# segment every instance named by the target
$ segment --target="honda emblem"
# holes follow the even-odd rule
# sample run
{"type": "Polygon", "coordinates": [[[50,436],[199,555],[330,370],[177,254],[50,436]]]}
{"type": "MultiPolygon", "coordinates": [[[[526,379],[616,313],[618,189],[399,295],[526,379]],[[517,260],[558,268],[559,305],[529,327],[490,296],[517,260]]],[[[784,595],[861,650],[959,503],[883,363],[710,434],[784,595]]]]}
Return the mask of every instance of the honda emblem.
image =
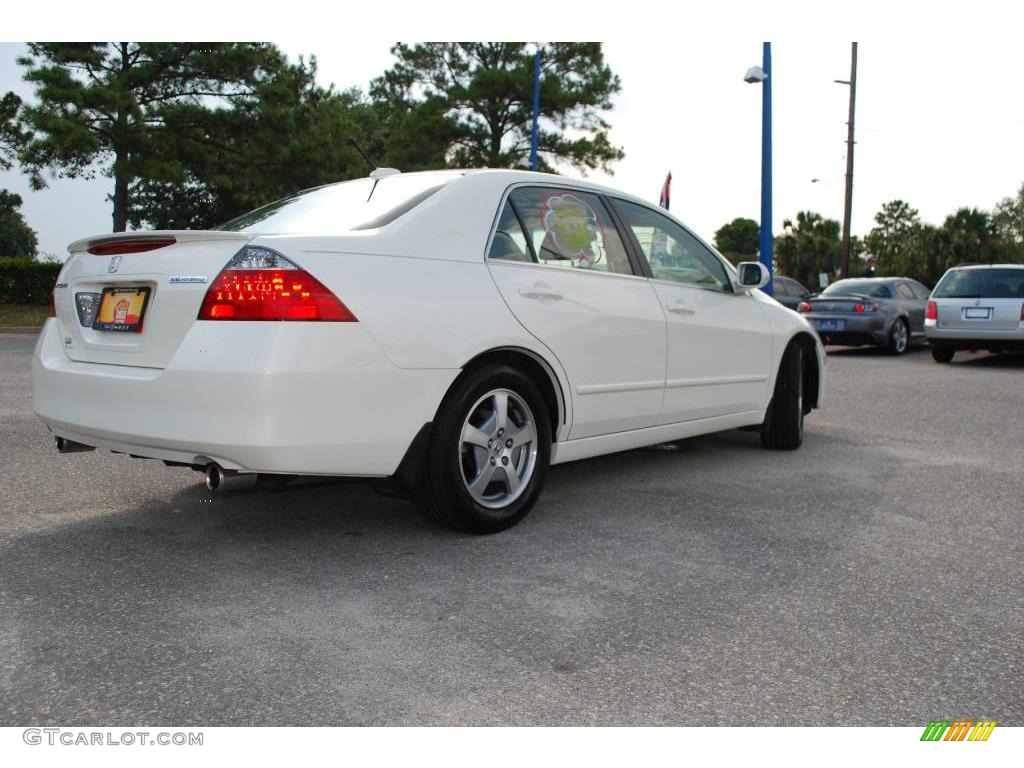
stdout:
{"type": "Polygon", "coordinates": [[[113,256],[110,261],[108,267],[108,273],[113,273],[117,272],[121,264],[123,256],[113,256]]]}

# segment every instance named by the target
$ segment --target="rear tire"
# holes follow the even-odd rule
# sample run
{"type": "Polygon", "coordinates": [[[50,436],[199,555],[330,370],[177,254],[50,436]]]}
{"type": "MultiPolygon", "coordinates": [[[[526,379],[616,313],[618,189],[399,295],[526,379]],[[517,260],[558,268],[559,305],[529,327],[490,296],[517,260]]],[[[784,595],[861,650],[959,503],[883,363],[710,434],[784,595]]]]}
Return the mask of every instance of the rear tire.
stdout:
{"type": "Polygon", "coordinates": [[[910,333],[908,323],[902,318],[898,318],[894,323],[890,331],[888,341],[886,348],[887,352],[892,355],[900,355],[904,353],[909,346],[910,340],[910,333]]]}
{"type": "Polygon", "coordinates": [[[497,533],[516,524],[528,514],[540,494],[550,457],[551,435],[550,418],[544,398],[529,378],[511,366],[494,364],[471,372],[447,395],[434,422],[423,470],[414,500],[421,513],[436,525],[477,534],[497,533]]]}
{"type": "Polygon", "coordinates": [[[930,351],[935,362],[944,364],[951,362],[956,351],[950,348],[932,346],[930,351]]]}
{"type": "Polygon", "coordinates": [[[774,393],[761,434],[761,440],[764,447],[776,450],[794,450],[802,445],[803,435],[803,350],[800,344],[792,343],[786,351],[781,362],[774,393]]]}

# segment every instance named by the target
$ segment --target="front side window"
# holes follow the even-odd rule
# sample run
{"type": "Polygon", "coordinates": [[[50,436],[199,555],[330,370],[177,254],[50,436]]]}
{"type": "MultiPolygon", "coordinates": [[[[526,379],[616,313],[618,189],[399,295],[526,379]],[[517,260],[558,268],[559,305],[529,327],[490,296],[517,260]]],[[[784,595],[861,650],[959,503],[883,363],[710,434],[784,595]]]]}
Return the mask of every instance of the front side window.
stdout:
{"type": "Polygon", "coordinates": [[[689,284],[705,289],[731,293],[731,285],[726,269],[713,252],[682,227],[670,219],[646,207],[625,201],[614,200],[615,206],[633,233],[650,266],[653,278],[689,284]]]}
{"type": "Polygon", "coordinates": [[[493,259],[529,261],[547,265],[618,274],[633,274],[623,243],[602,201],[595,195],[577,190],[550,188],[518,188],[511,193],[501,213],[488,256],[493,259]]]}

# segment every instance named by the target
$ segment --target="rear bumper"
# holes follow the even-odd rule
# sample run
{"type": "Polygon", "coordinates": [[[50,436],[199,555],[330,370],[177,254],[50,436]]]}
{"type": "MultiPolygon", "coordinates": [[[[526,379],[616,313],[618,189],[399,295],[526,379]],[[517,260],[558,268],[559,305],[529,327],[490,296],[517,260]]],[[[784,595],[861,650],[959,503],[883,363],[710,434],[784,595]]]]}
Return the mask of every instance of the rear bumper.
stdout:
{"type": "Polygon", "coordinates": [[[160,459],[190,463],[216,462],[228,469],[253,472],[381,477],[392,475],[418,430],[431,419],[458,369],[402,369],[393,365],[359,323],[196,322],[165,369],[76,362],[67,358],[53,319],[42,330],[33,359],[33,409],[54,434],[96,447],[160,459]]]}
{"type": "Polygon", "coordinates": [[[804,315],[815,329],[824,344],[853,346],[874,344],[879,345],[887,343],[888,333],[885,324],[885,317],[880,314],[865,314],[859,315],[820,313],[808,313],[804,315]],[[817,320],[836,321],[843,322],[843,331],[829,331],[821,330],[818,326],[817,320]]]}
{"type": "Polygon", "coordinates": [[[925,325],[925,332],[931,346],[952,349],[987,349],[1024,350],[1024,322],[1017,329],[1004,330],[994,330],[986,328],[966,328],[956,329],[938,328],[933,320],[926,320],[925,325]]]}

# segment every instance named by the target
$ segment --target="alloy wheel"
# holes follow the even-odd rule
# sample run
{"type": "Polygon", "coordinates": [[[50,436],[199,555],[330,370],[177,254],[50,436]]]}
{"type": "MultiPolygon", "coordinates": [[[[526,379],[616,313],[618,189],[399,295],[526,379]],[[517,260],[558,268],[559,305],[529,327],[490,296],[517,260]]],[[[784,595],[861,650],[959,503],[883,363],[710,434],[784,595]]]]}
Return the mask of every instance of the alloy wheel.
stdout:
{"type": "Polygon", "coordinates": [[[459,449],[459,458],[463,481],[472,498],[482,506],[493,509],[500,509],[514,502],[527,488],[536,468],[538,439],[534,416],[529,406],[523,398],[511,390],[502,388],[493,390],[480,397],[469,411],[462,428],[459,449]]]}

